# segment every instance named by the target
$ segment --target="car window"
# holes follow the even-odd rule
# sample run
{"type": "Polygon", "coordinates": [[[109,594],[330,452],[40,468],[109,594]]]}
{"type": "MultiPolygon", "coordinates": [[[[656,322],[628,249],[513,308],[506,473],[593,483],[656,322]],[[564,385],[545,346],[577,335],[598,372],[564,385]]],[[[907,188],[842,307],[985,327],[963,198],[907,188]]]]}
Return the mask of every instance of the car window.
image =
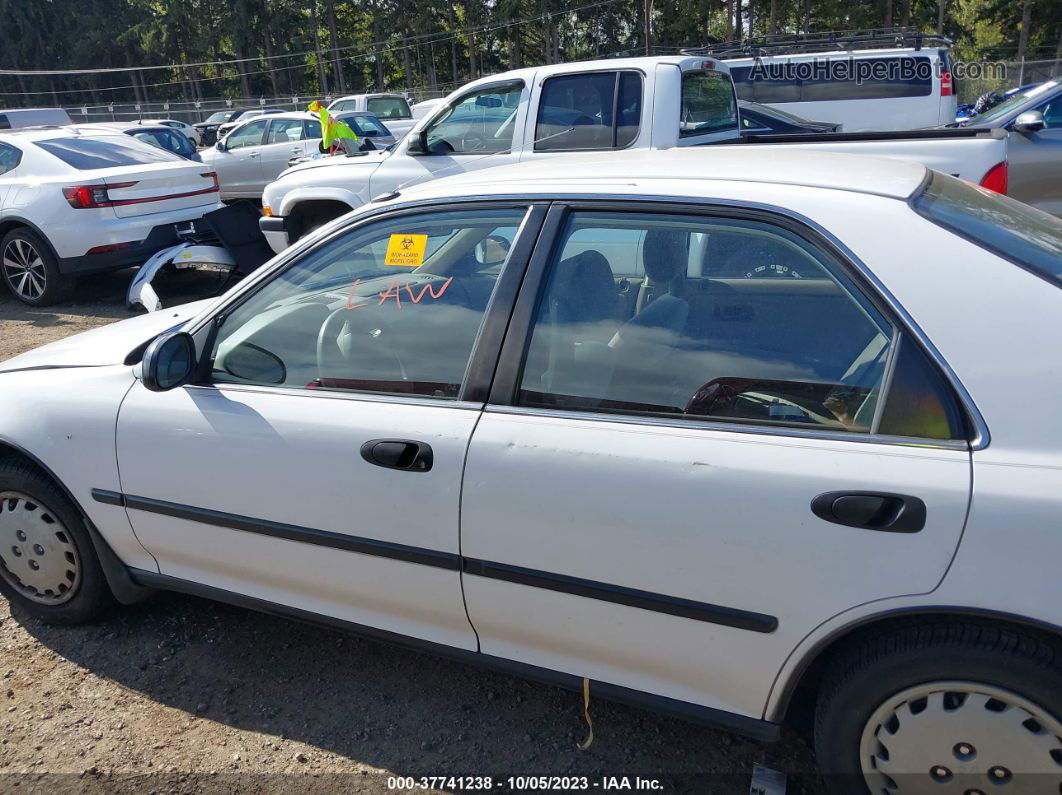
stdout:
{"type": "Polygon", "coordinates": [[[267,144],[288,143],[295,142],[301,140],[303,127],[303,121],[300,119],[278,119],[270,121],[267,137],[267,144]]]}
{"type": "Polygon", "coordinates": [[[1007,116],[1017,108],[1031,101],[1035,98],[1053,91],[1062,85],[1062,81],[1057,79],[1042,83],[1024,91],[1019,91],[1009,97],[1004,101],[985,112],[973,118],[973,123],[979,126],[995,122],[1007,116]]]}
{"type": "Polygon", "coordinates": [[[378,121],[373,116],[358,115],[345,120],[354,130],[357,134],[367,136],[383,136],[390,135],[390,132],[378,121]]]}
{"type": "Polygon", "coordinates": [[[621,72],[585,73],[548,78],[543,85],[535,135],[535,149],[539,151],[624,148],[637,137],[641,114],[641,75],[636,72],[621,72]]]}
{"type": "Polygon", "coordinates": [[[22,155],[21,151],[14,147],[7,144],[0,143],[0,175],[8,173],[19,165],[22,155]]]}
{"type": "Polygon", "coordinates": [[[263,119],[248,123],[234,130],[224,139],[226,149],[231,150],[253,146],[257,146],[261,144],[268,121],[263,119]]]}
{"type": "Polygon", "coordinates": [[[927,57],[896,56],[881,58],[858,58],[859,74],[847,66],[849,62],[838,60],[836,70],[832,72],[824,68],[812,70],[812,62],[795,60],[791,62],[764,60],[752,66],[734,66],[730,72],[740,99],[764,103],[777,103],[851,100],[929,96],[933,89],[933,61],[927,57]],[[798,77],[798,66],[806,67],[807,75],[798,77]]]}
{"type": "Polygon", "coordinates": [[[193,152],[194,148],[186,138],[168,129],[156,129],[134,132],[132,137],[138,140],[187,157],[193,152]]]}
{"type": "Polygon", "coordinates": [[[331,105],[328,109],[330,113],[334,114],[339,112],[357,110],[357,100],[338,100],[331,105]]]}
{"type": "Polygon", "coordinates": [[[381,119],[385,120],[408,119],[412,118],[412,114],[408,104],[404,98],[398,97],[378,97],[367,99],[366,110],[381,119]]]}
{"type": "Polygon", "coordinates": [[[322,129],[319,121],[313,120],[304,121],[303,136],[304,139],[315,139],[322,138],[322,129]]]}
{"type": "Polygon", "coordinates": [[[35,141],[35,145],[77,170],[93,170],[121,166],[150,164],[180,160],[179,156],[164,150],[133,141],[124,136],[92,138],[59,138],[35,141]]]}
{"type": "Polygon", "coordinates": [[[203,123],[208,124],[219,124],[229,120],[231,115],[231,111],[219,111],[210,115],[203,123]]]}
{"type": "Polygon", "coordinates": [[[1062,221],[1028,205],[938,172],[932,172],[931,180],[923,192],[912,201],[913,208],[926,218],[1024,268],[1062,287],[1062,221]]]}
{"type": "Polygon", "coordinates": [[[413,395],[455,400],[483,316],[526,208],[425,213],[378,222],[346,234],[299,259],[228,315],[218,334],[212,353],[213,376],[219,382],[281,385],[286,387],[413,395]]]}
{"type": "Polygon", "coordinates": [[[838,274],[829,257],[792,233],[760,222],[675,216],[585,212],[571,216],[539,306],[521,378],[518,402],[527,406],[696,419],[713,419],[869,433],[872,429],[894,335],[893,327],[838,274]],[[588,236],[603,240],[620,231],[639,235],[645,277],[635,301],[625,300],[622,282],[613,267],[614,251],[586,246],[588,236]],[[801,273],[755,279],[733,278],[721,274],[758,272],[768,246],[786,248],[801,265],[801,273]]]}
{"type": "Polygon", "coordinates": [[[1062,128],[1062,96],[1059,96],[1044,104],[1037,108],[1043,115],[1045,124],[1047,128],[1062,128]]]}
{"type": "Polygon", "coordinates": [[[426,132],[429,151],[436,154],[487,153],[503,152],[511,148],[518,102],[523,88],[522,83],[509,83],[502,86],[484,88],[461,97],[429,125],[426,132]]]}
{"type": "Polygon", "coordinates": [[[733,84],[728,75],[713,71],[694,71],[683,73],[682,84],[682,100],[680,114],[680,134],[684,137],[712,133],[738,127],[738,113],[733,84]]]}

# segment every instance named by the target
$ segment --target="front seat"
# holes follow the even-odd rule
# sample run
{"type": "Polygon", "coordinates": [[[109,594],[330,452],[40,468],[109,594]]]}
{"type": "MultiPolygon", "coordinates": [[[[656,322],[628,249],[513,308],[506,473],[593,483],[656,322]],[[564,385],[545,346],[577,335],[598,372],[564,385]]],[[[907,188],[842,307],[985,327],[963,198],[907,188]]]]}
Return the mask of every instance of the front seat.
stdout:
{"type": "Polygon", "coordinates": [[[688,234],[677,230],[654,229],[648,232],[643,242],[643,263],[651,292],[637,314],[621,327],[609,343],[616,357],[609,393],[610,398],[624,402],[671,406],[667,361],[680,339],[689,315],[689,304],[684,296],[688,257],[688,234]]]}

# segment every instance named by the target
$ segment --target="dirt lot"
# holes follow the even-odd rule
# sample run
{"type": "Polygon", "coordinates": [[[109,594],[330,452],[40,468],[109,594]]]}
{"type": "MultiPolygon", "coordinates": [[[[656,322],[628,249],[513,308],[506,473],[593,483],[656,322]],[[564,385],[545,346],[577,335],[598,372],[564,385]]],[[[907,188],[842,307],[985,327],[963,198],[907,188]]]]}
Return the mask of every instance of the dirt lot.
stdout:
{"type": "MultiPolygon", "coordinates": [[[[789,774],[788,793],[822,791],[804,736],[789,730],[778,744],[767,745],[651,713],[592,700],[595,742],[585,753],[574,747],[585,735],[579,695],[331,631],[183,596],[162,595],[94,626],[71,628],[49,627],[0,605],[0,792],[388,792],[388,776],[586,775],[599,791],[605,776],[659,778],[668,792],[748,793],[752,764],[761,763],[789,774]]],[[[43,343],[129,316],[122,302],[128,272],[81,287],[73,304],[35,311],[0,295],[0,360],[43,343]]]]}

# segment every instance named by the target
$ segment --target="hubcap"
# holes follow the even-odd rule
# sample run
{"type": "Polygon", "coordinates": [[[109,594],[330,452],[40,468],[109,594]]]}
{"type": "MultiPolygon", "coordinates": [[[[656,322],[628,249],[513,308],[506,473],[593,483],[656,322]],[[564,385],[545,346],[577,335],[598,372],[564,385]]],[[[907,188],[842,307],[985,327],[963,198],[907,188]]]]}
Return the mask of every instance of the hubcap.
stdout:
{"type": "Polygon", "coordinates": [[[28,599],[43,604],[60,604],[69,600],[75,593],[80,580],[80,564],[77,551],[67,530],[48,508],[35,499],[21,493],[0,491],[0,575],[28,599]]]}
{"type": "Polygon", "coordinates": [[[877,708],[864,728],[860,745],[861,768],[870,791],[876,795],[899,793],[920,793],[971,795],[983,793],[1029,792],[1031,784],[1037,792],[1062,792],[1062,723],[1039,706],[1007,690],[971,682],[946,681],[919,685],[896,694],[877,708]]]}
{"type": "Polygon", "coordinates": [[[44,261],[29,241],[15,238],[5,247],[2,260],[6,278],[10,286],[23,299],[37,299],[42,295],[46,287],[47,279],[44,261]]]}

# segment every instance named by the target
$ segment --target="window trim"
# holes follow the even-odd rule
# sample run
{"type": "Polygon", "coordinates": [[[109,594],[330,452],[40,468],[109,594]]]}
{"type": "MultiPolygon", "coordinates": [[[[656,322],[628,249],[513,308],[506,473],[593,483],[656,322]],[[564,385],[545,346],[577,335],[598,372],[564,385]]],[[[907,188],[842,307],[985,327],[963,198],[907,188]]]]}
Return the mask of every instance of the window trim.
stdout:
{"type": "Polygon", "coordinates": [[[621,151],[634,147],[642,135],[644,110],[646,106],[645,95],[646,74],[643,70],[635,68],[619,68],[588,71],[581,71],[552,74],[542,80],[538,87],[538,109],[532,129],[531,151],[535,153],[553,154],[567,152],[602,152],[621,151]],[[612,147],[585,147],[561,149],[539,149],[538,128],[545,105],[542,100],[547,84],[554,79],[599,74],[614,74],[612,113],[612,147]],[[629,143],[621,147],[615,145],[619,130],[617,122],[621,78],[624,73],[637,74],[640,80],[640,111],[637,134],[629,143]]]}
{"type": "Polygon", "coordinates": [[[194,376],[187,387],[220,390],[235,390],[318,398],[335,398],[409,404],[483,409],[501,350],[503,339],[522,280],[545,218],[547,205],[539,200],[503,198],[494,201],[476,200],[418,203],[396,207],[388,207],[355,219],[321,239],[300,247],[256,279],[244,282],[249,285],[188,330],[197,340],[197,362],[194,376]],[[452,212],[524,208],[525,213],[513,241],[508,260],[499,277],[472,345],[457,397],[453,400],[442,400],[436,397],[322,389],[317,390],[265,384],[243,384],[236,382],[216,382],[211,378],[210,357],[218,331],[228,315],[259,293],[263,288],[299,262],[345,236],[377,223],[385,223],[410,216],[452,212]]]}
{"type": "MultiPolygon", "coordinates": [[[[527,88],[526,82],[522,79],[513,79],[480,85],[466,92],[440,108],[420,130],[417,134],[425,143],[432,128],[440,118],[469,97],[486,91],[520,87],[521,95],[527,88]]],[[[428,151],[415,155],[419,157],[425,156],[430,157],[436,156],[457,157],[469,156],[484,157],[511,154],[517,144],[517,136],[521,134],[518,117],[514,122],[513,136],[509,148],[495,152],[459,152],[435,153],[428,151]]],[[[521,111],[519,105],[516,109],[519,118],[521,111]]],[[[405,137],[410,138],[412,132],[405,137]]],[[[387,120],[381,120],[385,125],[387,120]]]]}
{"type": "Polygon", "coordinates": [[[688,200],[684,204],[662,197],[610,197],[605,200],[558,199],[551,206],[512,315],[486,410],[615,422],[688,428],[701,427],[708,429],[856,441],[884,441],[891,444],[979,450],[988,444],[987,428],[969,396],[935,348],[863,263],[825,230],[802,217],[758,204],[688,200]],[[887,436],[875,432],[886,401],[881,399],[875,409],[873,431],[868,433],[814,429],[734,420],[667,418],[657,416],[520,406],[515,403],[540,300],[548,283],[549,267],[559,244],[570,213],[579,211],[670,214],[760,221],[790,231],[827,256],[851,285],[878,311],[894,331],[882,384],[890,384],[902,337],[919,346],[952,392],[973,439],[944,440],[887,436]]]}

